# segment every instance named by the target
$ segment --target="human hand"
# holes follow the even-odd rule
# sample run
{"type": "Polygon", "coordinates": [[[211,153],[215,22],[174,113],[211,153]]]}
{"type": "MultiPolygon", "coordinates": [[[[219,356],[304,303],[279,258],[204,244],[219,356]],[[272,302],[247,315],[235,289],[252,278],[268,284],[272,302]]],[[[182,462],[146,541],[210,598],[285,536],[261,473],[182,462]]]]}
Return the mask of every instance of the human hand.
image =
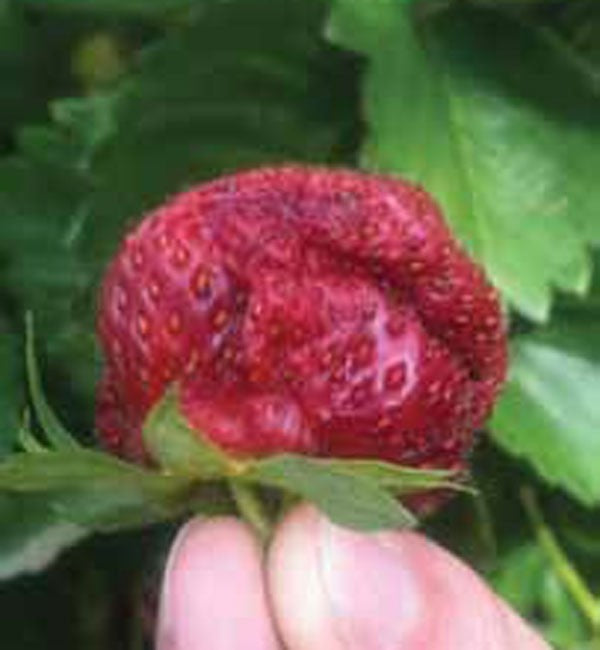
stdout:
{"type": "Polygon", "coordinates": [[[172,549],[164,580],[156,650],[400,650],[549,650],[549,646],[500,600],[470,568],[419,534],[404,532],[361,534],[334,526],[311,506],[303,505],[292,512],[278,527],[264,563],[260,544],[246,524],[233,518],[193,519],[181,532],[172,549]]]}

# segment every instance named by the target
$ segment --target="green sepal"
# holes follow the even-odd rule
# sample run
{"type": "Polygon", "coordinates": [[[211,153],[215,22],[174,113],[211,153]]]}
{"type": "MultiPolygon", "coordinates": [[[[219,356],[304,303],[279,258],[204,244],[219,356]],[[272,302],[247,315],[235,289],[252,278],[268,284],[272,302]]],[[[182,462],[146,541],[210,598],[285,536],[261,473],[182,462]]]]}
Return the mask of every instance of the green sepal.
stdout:
{"type": "Polygon", "coordinates": [[[51,446],[57,449],[77,449],[81,446],[61,422],[48,403],[43,392],[40,374],[35,355],[33,315],[29,311],[26,315],[26,368],[30,394],[36,416],[51,446]]]}
{"type": "Polygon", "coordinates": [[[342,471],[320,461],[306,457],[291,455],[278,455],[255,463],[238,478],[242,480],[266,486],[278,488],[290,491],[314,503],[334,522],[340,525],[358,530],[369,531],[381,529],[415,527],[417,519],[395,498],[372,479],[342,471]]]}
{"type": "Polygon", "coordinates": [[[230,457],[189,425],[181,413],[176,390],[171,388],[152,410],[144,426],[144,440],[152,458],[165,470],[197,481],[228,479],[279,489],[313,502],[333,520],[341,525],[361,530],[370,530],[416,526],[416,518],[399,502],[398,497],[430,490],[450,490],[473,491],[470,487],[452,480],[454,476],[453,472],[442,470],[421,470],[376,460],[360,460],[315,458],[291,454],[274,455],[263,459],[230,457]]]}
{"type": "Polygon", "coordinates": [[[143,426],[143,436],[146,447],[151,456],[159,465],[173,474],[205,480],[222,478],[230,474],[228,458],[222,451],[208,442],[199,432],[192,429],[180,411],[176,387],[170,387],[163,397],[150,412],[143,426]]]}
{"type": "Polygon", "coordinates": [[[419,469],[382,461],[375,460],[327,459],[320,462],[335,470],[372,480],[380,486],[399,496],[404,496],[430,490],[449,490],[468,493],[474,495],[478,492],[473,486],[457,480],[457,472],[450,470],[428,469],[419,469]]]}
{"type": "Polygon", "coordinates": [[[181,412],[176,388],[171,388],[151,411],[143,427],[144,444],[158,469],[147,469],[77,444],[70,446],[66,441],[75,439],[58,422],[43,396],[33,357],[30,334],[28,349],[31,381],[36,410],[51,445],[47,447],[37,441],[25,421],[19,437],[25,452],[15,454],[0,464],[0,492],[46,494],[49,506],[60,519],[78,524],[89,530],[109,530],[142,526],[194,512],[227,512],[231,507],[226,485],[231,482],[274,488],[312,502],[335,522],[343,526],[365,531],[416,526],[416,519],[397,497],[430,490],[469,489],[454,481],[452,472],[436,470],[419,470],[374,460],[355,460],[316,458],[290,454],[283,454],[261,459],[231,457],[190,426],[181,412]]]}
{"type": "Polygon", "coordinates": [[[0,463],[0,491],[16,493],[31,493],[46,494],[50,508],[56,511],[64,520],[80,524],[91,530],[102,530],[137,526],[170,518],[185,508],[194,489],[189,480],[144,469],[120,460],[101,452],[81,448],[75,451],[56,451],[48,450],[44,453],[17,453],[0,463]]]}

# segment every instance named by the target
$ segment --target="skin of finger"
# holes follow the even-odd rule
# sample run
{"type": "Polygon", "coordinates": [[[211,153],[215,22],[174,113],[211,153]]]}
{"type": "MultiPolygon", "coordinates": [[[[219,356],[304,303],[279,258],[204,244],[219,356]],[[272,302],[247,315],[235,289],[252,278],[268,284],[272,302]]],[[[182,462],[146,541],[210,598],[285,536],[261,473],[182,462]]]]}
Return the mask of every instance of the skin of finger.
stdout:
{"type": "Polygon", "coordinates": [[[346,530],[333,525],[312,507],[304,505],[292,512],[279,527],[269,554],[268,579],[273,609],[284,644],[290,650],[439,650],[548,650],[548,646],[531,631],[524,622],[495,596],[472,570],[444,550],[417,534],[405,532],[367,534],[346,530]]]}
{"type": "Polygon", "coordinates": [[[281,650],[273,624],[265,586],[263,552],[255,536],[245,524],[233,518],[216,518],[207,520],[194,519],[183,528],[172,547],[164,576],[156,639],[156,650],[235,650],[239,648],[258,650],[281,650]]]}

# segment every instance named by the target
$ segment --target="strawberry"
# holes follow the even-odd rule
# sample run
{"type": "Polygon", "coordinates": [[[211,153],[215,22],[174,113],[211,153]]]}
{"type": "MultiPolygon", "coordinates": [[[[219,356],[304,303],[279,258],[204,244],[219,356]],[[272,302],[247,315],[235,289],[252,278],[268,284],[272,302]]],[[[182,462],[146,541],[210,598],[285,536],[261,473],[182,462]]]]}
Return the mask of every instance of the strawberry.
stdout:
{"type": "Polygon", "coordinates": [[[116,453],[142,461],[145,457],[140,429],[147,413],[173,381],[180,385],[181,408],[191,425],[229,453],[239,457],[288,452],[341,457],[377,458],[414,466],[460,469],[472,444],[473,435],[488,415],[506,374],[506,329],[496,292],[454,240],[435,203],[421,188],[398,179],[352,171],[293,166],[244,172],[206,183],[175,197],[149,215],[126,238],[106,274],[100,297],[98,328],[106,360],[97,400],[97,428],[105,444],[116,453]]]}

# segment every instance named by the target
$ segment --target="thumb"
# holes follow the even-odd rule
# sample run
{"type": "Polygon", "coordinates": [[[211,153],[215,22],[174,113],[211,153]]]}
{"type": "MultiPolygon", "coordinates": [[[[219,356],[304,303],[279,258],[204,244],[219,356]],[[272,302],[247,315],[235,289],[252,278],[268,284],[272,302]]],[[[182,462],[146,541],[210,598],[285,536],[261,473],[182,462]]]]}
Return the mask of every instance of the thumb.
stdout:
{"type": "Polygon", "coordinates": [[[418,534],[403,532],[361,534],[334,526],[311,506],[302,506],[290,514],[278,529],[269,557],[268,576],[274,612],[285,646],[292,650],[453,650],[550,650],[548,646],[506,605],[495,596],[471,569],[442,549],[418,534]]]}

